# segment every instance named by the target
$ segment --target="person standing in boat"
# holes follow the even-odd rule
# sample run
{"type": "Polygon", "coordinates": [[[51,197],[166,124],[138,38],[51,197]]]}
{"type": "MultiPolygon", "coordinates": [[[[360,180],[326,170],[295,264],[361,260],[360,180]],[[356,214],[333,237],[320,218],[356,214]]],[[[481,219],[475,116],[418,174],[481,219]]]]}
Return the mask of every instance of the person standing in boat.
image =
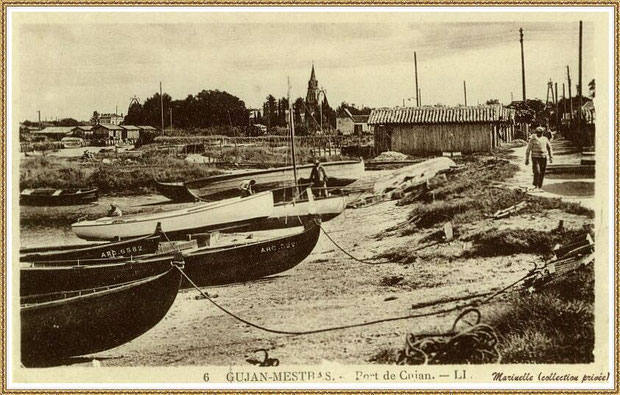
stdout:
{"type": "Polygon", "coordinates": [[[122,212],[118,206],[115,202],[114,202],[110,204],[110,208],[107,214],[108,217],[113,217],[122,216],[122,212]]]}
{"type": "Polygon", "coordinates": [[[241,198],[245,197],[250,196],[254,194],[254,190],[253,189],[256,182],[255,180],[245,180],[240,183],[239,188],[241,191],[241,198]]]}
{"type": "Polygon", "coordinates": [[[321,165],[319,159],[314,159],[314,165],[311,172],[310,177],[311,187],[319,189],[318,196],[326,196],[326,189],[327,185],[328,177],[325,170],[321,165]]]}
{"type": "Polygon", "coordinates": [[[533,172],[533,181],[534,191],[538,192],[542,190],[543,181],[546,169],[548,159],[551,164],[553,161],[553,154],[551,145],[547,137],[543,135],[545,131],[545,127],[537,127],[535,130],[535,134],[532,135],[528,143],[525,156],[525,166],[529,165],[530,154],[531,155],[533,172]]]}

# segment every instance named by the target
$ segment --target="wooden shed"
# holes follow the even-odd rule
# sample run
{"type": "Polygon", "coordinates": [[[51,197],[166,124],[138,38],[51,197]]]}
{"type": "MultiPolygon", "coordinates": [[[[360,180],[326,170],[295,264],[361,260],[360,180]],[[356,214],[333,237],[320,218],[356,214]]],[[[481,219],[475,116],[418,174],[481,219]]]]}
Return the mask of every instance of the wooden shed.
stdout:
{"type": "Polygon", "coordinates": [[[368,123],[374,128],[375,150],[376,154],[386,151],[396,151],[408,154],[433,154],[445,152],[460,152],[465,153],[489,151],[503,142],[511,141],[514,133],[514,110],[508,109],[500,105],[488,106],[450,107],[407,107],[385,108],[376,109],[371,112],[368,123]]]}

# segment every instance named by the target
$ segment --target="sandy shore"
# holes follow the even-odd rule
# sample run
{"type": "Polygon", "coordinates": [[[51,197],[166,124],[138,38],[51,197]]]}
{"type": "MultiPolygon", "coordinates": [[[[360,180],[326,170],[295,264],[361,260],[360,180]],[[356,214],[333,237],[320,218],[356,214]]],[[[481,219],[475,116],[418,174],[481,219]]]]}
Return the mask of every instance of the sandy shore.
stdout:
{"type": "MultiPolygon", "coordinates": [[[[459,227],[460,238],[451,242],[440,244],[420,251],[406,263],[369,264],[358,262],[346,256],[323,234],[311,255],[295,268],[279,275],[251,282],[206,288],[217,303],[246,319],[261,326],[283,331],[304,331],[355,324],[432,311],[433,307],[414,311],[412,305],[448,297],[469,295],[501,288],[523,276],[541,257],[534,254],[523,254],[480,258],[463,254],[473,248],[468,236],[493,229],[522,228],[523,224],[541,231],[549,231],[557,227],[561,218],[568,229],[578,229],[592,220],[558,210],[548,210],[541,214],[520,214],[500,220],[487,219],[459,227]]],[[[367,363],[383,351],[402,348],[407,332],[444,332],[449,330],[458,313],[381,323],[374,325],[301,336],[274,334],[249,327],[220,311],[194,289],[181,291],[166,317],[150,331],[138,338],[117,348],[75,360],[76,364],[90,366],[92,357],[105,366],[248,365],[247,358],[253,356],[255,350],[264,348],[282,364],[315,364],[325,360],[353,364],[367,363]]],[[[327,233],[344,249],[359,258],[371,258],[389,250],[418,245],[421,239],[440,228],[425,229],[406,236],[398,235],[399,225],[406,221],[411,210],[408,206],[397,206],[395,201],[386,201],[355,209],[348,209],[339,217],[322,225],[327,233]]],[[[365,184],[390,177],[390,171],[366,172],[365,184]]],[[[528,167],[521,170],[512,182],[516,185],[526,183],[528,167]]],[[[518,148],[511,158],[516,164],[524,161],[518,148]]],[[[104,198],[94,210],[98,210],[109,202],[104,198]]],[[[159,198],[149,197],[150,203],[157,203],[159,198]]],[[[482,306],[483,321],[488,307],[482,306]]]]}

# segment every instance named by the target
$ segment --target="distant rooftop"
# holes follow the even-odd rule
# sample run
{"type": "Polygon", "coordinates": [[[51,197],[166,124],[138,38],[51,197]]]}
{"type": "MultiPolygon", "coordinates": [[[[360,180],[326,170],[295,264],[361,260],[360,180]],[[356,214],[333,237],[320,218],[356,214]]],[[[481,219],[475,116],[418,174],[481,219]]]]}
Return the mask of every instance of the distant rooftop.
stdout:
{"type": "Polygon", "coordinates": [[[119,126],[114,124],[105,123],[101,123],[95,126],[100,126],[109,130],[121,130],[123,129],[119,126]]]}
{"type": "Polygon", "coordinates": [[[432,124],[463,123],[481,123],[503,121],[514,119],[514,110],[508,109],[500,105],[491,105],[487,106],[449,107],[409,107],[381,108],[373,110],[370,115],[368,122],[370,124],[432,124]]]}
{"type": "Polygon", "coordinates": [[[75,127],[47,127],[42,130],[34,131],[32,131],[32,133],[39,134],[70,134],[75,127]]]}

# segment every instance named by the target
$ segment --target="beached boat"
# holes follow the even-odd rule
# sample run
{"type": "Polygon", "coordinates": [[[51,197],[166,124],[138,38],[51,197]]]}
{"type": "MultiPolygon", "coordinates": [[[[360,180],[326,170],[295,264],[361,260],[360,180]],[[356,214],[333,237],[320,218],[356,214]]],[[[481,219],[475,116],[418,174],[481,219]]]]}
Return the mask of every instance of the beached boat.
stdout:
{"type": "Polygon", "coordinates": [[[32,296],[21,299],[20,313],[21,323],[21,351],[22,363],[27,366],[39,366],[70,357],[104,351],[118,346],[130,341],[151,329],[165,316],[175,300],[181,281],[181,273],[176,267],[169,267],[165,272],[140,280],[108,287],[84,290],[68,293],[62,293],[32,296]]]}
{"type": "MultiPolygon", "coordinates": [[[[187,188],[183,182],[160,182],[154,179],[155,186],[159,193],[170,199],[174,201],[181,202],[192,202],[196,200],[196,198],[187,188]]],[[[235,196],[239,195],[238,189],[235,196]]]]}
{"type": "MultiPolygon", "coordinates": [[[[265,191],[279,188],[293,184],[294,176],[294,166],[286,166],[277,168],[218,175],[192,181],[188,181],[183,184],[192,195],[207,200],[216,200],[238,195],[240,183],[245,180],[256,180],[254,191],[265,191]]],[[[321,163],[328,176],[328,187],[340,187],[348,185],[362,177],[364,170],[364,161],[339,161],[321,163]]],[[[312,164],[296,166],[297,174],[299,178],[298,182],[302,184],[307,183],[313,166],[312,164]]]]}
{"type": "Polygon", "coordinates": [[[158,226],[153,234],[146,236],[127,240],[90,244],[80,244],[61,246],[46,247],[26,248],[20,249],[20,261],[24,262],[43,261],[53,261],[77,259],[110,258],[119,257],[129,257],[155,253],[157,251],[161,237],[161,230],[158,226]]]}
{"type": "Polygon", "coordinates": [[[98,200],[98,188],[82,189],[75,188],[67,189],[39,188],[33,189],[25,189],[20,194],[20,204],[25,205],[50,206],[71,205],[77,205],[90,203],[98,200]]]}
{"type": "MultiPolygon", "coordinates": [[[[290,235],[246,243],[216,247],[206,247],[188,251],[183,254],[185,263],[185,272],[190,279],[199,286],[218,285],[253,280],[286,271],[294,267],[304,260],[312,251],[316,245],[320,235],[319,220],[310,219],[305,225],[303,231],[290,235]]],[[[188,283],[183,287],[189,287],[188,283]]]]}
{"type": "Polygon", "coordinates": [[[295,198],[275,203],[274,206],[273,214],[265,220],[232,229],[235,232],[243,232],[269,230],[296,227],[302,226],[313,217],[318,217],[323,222],[329,221],[342,213],[345,209],[347,205],[347,196],[343,195],[338,195],[309,198],[308,192],[311,190],[307,187],[295,198]]]}
{"type": "Polygon", "coordinates": [[[271,192],[265,192],[242,198],[239,197],[210,203],[201,203],[188,208],[148,214],[134,214],[117,217],[104,217],[96,220],[75,222],[71,228],[78,237],[89,240],[111,240],[117,237],[123,239],[143,236],[151,233],[157,223],[160,223],[168,238],[173,239],[184,238],[187,234],[247,225],[267,218],[273,214],[273,196],[271,192]]]}
{"type": "Polygon", "coordinates": [[[81,138],[75,137],[66,137],[62,138],[61,143],[63,148],[78,148],[83,146],[85,141],[81,138]]]}
{"type": "Polygon", "coordinates": [[[153,255],[136,258],[121,257],[105,259],[54,261],[48,262],[42,261],[20,264],[20,296],[32,296],[30,295],[73,291],[100,287],[129,282],[148,277],[164,272],[175,259],[174,254],[170,253],[153,255]]]}

